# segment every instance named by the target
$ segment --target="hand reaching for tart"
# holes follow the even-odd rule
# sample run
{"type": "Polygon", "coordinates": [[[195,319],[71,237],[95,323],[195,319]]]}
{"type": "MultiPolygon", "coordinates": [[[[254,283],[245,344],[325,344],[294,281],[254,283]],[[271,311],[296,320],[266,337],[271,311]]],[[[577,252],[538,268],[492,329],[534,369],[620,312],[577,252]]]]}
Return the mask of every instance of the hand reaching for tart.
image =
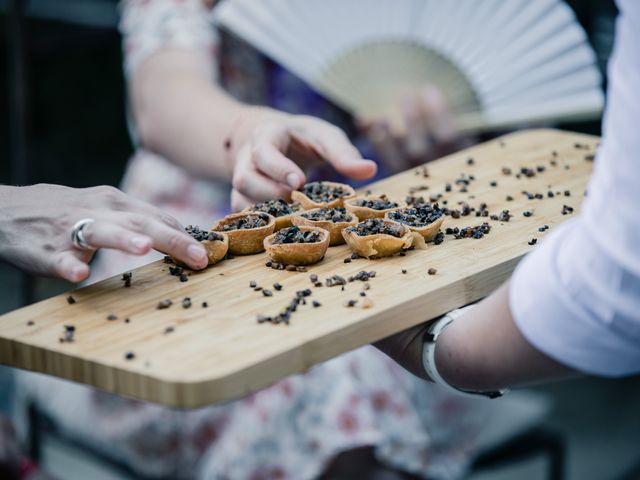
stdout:
{"type": "Polygon", "coordinates": [[[0,258],[32,274],[61,277],[72,282],[80,282],[89,276],[89,263],[97,248],[112,248],[136,255],[144,255],[153,248],[172,256],[194,269],[204,268],[207,264],[207,252],[197,239],[184,233],[178,221],[153,206],[131,198],[115,188],[107,186],[79,189],[55,185],[40,184],[26,187],[0,186],[0,258]],[[89,220],[82,230],[84,240],[89,248],[80,248],[72,243],[71,233],[73,225],[82,219],[89,220]]]}
{"type": "Polygon", "coordinates": [[[236,127],[228,141],[228,152],[233,171],[232,207],[236,210],[240,210],[260,201],[277,198],[288,198],[292,191],[302,187],[306,180],[305,169],[320,162],[328,162],[339,172],[353,179],[367,179],[375,174],[376,164],[372,161],[364,159],[340,129],[322,120],[306,116],[292,115],[263,108],[252,108],[236,122],[236,127]]]}

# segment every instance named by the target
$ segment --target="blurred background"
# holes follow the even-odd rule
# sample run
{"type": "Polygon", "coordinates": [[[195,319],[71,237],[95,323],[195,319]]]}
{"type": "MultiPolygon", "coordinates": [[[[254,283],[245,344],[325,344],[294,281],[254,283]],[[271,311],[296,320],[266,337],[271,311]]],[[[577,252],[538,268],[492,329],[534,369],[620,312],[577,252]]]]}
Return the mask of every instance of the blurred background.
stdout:
{"type": "MultiPolygon", "coordinates": [[[[50,0],[30,1],[0,0],[0,182],[7,184],[57,183],[77,187],[105,184],[118,185],[132,148],[128,135],[120,37],[117,28],[117,2],[108,0],[50,0]]],[[[552,432],[565,448],[566,471],[568,479],[620,479],[640,458],[640,384],[636,377],[620,381],[585,379],[532,389],[549,401],[534,422],[546,432],[552,432]]],[[[67,290],[73,286],[57,280],[28,278],[8,265],[0,265],[0,314],[67,290]]],[[[570,2],[588,35],[603,73],[610,52],[615,14],[613,2],[605,0],[581,1],[570,2]]],[[[56,442],[44,460],[44,468],[63,478],[126,478],[124,473],[112,470],[77,446],[71,451],[56,442]]],[[[474,474],[471,478],[547,478],[549,459],[543,449],[526,458],[474,474]]],[[[11,370],[0,366],[0,410],[11,413],[11,370]]],[[[600,134],[599,121],[559,125],[570,130],[600,134]]],[[[518,451],[510,453],[512,460],[518,457],[518,451]]]]}

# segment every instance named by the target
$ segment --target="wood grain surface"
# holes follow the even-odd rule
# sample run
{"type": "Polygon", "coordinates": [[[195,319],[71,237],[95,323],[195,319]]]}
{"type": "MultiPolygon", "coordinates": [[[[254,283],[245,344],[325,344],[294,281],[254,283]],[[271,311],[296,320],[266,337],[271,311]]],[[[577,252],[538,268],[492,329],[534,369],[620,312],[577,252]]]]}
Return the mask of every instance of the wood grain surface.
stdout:
{"type": "Polygon", "coordinates": [[[383,193],[402,200],[412,188],[425,188],[416,195],[443,194],[451,209],[461,200],[475,207],[485,201],[491,214],[507,209],[514,216],[507,223],[469,215],[456,219],[446,217],[444,227],[474,226],[486,221],[492,226],[491,232],[482,239],[456,239],[446,234],[444,243],[387,259],[343,261],[350,253],[345,246],[331,247],[324,260],[302,272],[277,271],[266,267],[264,254],[226,260],[202,272],[193,272],[186,283],[168,274],[168,265],[159,261],[134,270],[131,287],[125,288],[119,276],[72,292],[77,303],[68,305],[66,293],[0,316],[0,363],[41,372],[94,386],[107,391],[169,405],[190,408],[222,402],[248,394],[290,374],[301,373],[317,363],[435,317],[487,295],[508,277],[521,257],[535,247],[527,243],[535,237],[540,242],[557,224],[577,214],[591,170],[598,138],[552,130],[531,130],[508,135],[428,164],[429,177],[424,178],[419,168],[396,175],[368,187],[375,193],[383,193]],[[338,287],[313,287],[308,276],[314,272],[321,281],[335,273],[347,277],[362,270],[377,271],[366,294],[373,304],[370,308],[361,308],[362,281],[348,283],[343,291],[338,287]],[[258,314],[275,315],[292,300],[296,291],[306,288],[313,290],[306,305],[293,314],[290,325],[257,324],[258,314]],[[464,194],[455,181],[462,173],[475,177],[464,194]],[[66,324],[75,326],[75,342],[60,342],[66,324]],[[536,169],[539,165],[546,168],[531,178],[514,175],[523,167],[536,169]],[[251,279],[274,292],[271,298],[249,287],[251,279]],[[174,302],[169,309],[156,309],[158,302],[168,298],[174,302]],[[544,194],[544,199],[529,199],[521,191],[544,194]],[[191,297],[192,308],[182,308],[183,297],[191,297]],[[562,215],[563,204],[574,208],[574,214],[562,215]],[[282,283],[282,291],[273,290],[274,282],[282,283]],[[361,300],[353,307],[344,306],[350,300],[361,300]],[[514,173],[505,176],[502,167],[509,167],[514,173]],[[445,192],[445,183],[452,183],[452,192],[445,192]],[[542,225],[549,225],[550,230],[538,232],[542,225]],[[429,268],[437,269],[435,276],[427,273],[429,268]],[[322,303],[315,309],[310,300],[322,303]],[[127,351],[136,356],[126,360],[127,351]],[[526,209],[534,214],[524,218],[526,209]],[[117,320],[106,319],[112,313],[117,320]]]}

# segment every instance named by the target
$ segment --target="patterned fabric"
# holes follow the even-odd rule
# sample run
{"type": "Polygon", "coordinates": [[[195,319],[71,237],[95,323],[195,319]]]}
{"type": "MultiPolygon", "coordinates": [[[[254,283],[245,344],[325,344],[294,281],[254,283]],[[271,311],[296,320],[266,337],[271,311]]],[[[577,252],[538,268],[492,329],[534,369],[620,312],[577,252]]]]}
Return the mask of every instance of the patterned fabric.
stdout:
{"type": "MultiPolygon", "coordinates": [[[[128,77],[145,59],[161,48],[178,48],[200,53],[205,57],[213,58],[217,44],[217,36],[209,21],[209,11],[204,1],[200,0],[125,0],[120,4],[121,14],[120,30],[123,35],[124,61],[125,72],[128,77]]],[[[213,67],[212,61],[212,73],[217,72],[213,67]]]]}
{"type": "MultiPolygon", "coordinates": [[[[457,478],[462,475],[474,453],[475,438],[492,406],[483,399],[470,399],[448,395],[437,387],[415,378],[372,347],[364,347],[316,366],[304,375],[293,376],[245,398],[220,406],[188,411],[180,411],[105,394],[89,388],[40,375],[22,373],[18,381],[19,406],[33,399],[68,433],[130,465],[143,474],[182,479],[304,479],[317,477],[336,454],[362,446],[373,446],[377,457],[390,466],[432,478],[457,478]]],[[[200,0],[127,0],[122,5],[126,73],[130,74],[156,49],[168,46],[199,51],[214,69],[217,38],[208,22],[208,11],[200,0]]],[[[221,83],[235,96],[248,103],[267,104],[290,112],[314,114],[348,129],[349,117],[325,101],[301,82],[232,36],[222,36],[220,69],[221,83]]],[[[197,179],[167,160],[140,148],[129,163],[122,189],[167,211],[185,223],[209,224],[225,212],[229,187],[197,179]]],[[[151,258],[133,258],[111,251],[101,253],[93,279],[115,274],[147,261],[151,258]]],[[[25,429],[26,417],[22,416],[21,429],[25,429]]]]}
{"type": "Polygon", "coordinates": [[[476,436],[496,404],[488,400],[449,395],[435,385],[424,382],[409,374],[373,347],[364,347],[313,367],[307,374],[292,376],[256,393],[225,405],[189,411],[182,411],[106,394],[80,385],[37,374],[21,374],[16,405],[22,408],[16,423],[25,432],[27,399],[35,399],[44,413],[54,418],[65,432],[148,475],[162,475],[178,479],[309,479],[317,477],[336,454],[361,446],[374,446],[378,459],[401,470],[439,479],[458,478],[463,475],[474,450],[476,436]]]}

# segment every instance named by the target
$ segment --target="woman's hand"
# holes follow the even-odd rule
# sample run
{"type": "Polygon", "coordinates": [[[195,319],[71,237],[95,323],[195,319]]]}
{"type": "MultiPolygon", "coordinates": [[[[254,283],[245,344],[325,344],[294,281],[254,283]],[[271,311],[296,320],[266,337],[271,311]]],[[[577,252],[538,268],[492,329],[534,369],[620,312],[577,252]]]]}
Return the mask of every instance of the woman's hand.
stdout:
{"type": "Polygon", "coordinates": [[[233,182],[232,205],[237,210],[261,200],[288,196],[291,191],[303,185],[305,181],[304,169],[317,162],[328,162],[340,172],[353,179],[366,179],[375,175],[376,163],[364,160],[342,131],[329,123],[313,117],[293,115],[262,107],[254,107],[238,102],[215,83],[211,75],[215,67],[196,51],[165,48],[154,53],[139,66],[129,80],[130,97],[140,139],[146,148],[165,157],[197,177],[233,182]]]}
{"type": "Polygon", "coordinates": [[[152,248],[179,258],[192,268],[201,269],[207,266],[207,256],[203,246],[184,233],[183,229],[177,220],[152,206],[128,196],[115,188],[104,186],[82,189],[76,189],[57,185],[40,184],[26,187],[0,187],[0,258],[21,269],[37,275],[57,276],[73,282],[80,282],[89,276],[89,263],[95,251],[77,248],[72,242],[71,233],[73,225],[79,220],[89,218],[95,220],[86,225],[82,232],[87,243],[94,248],[112,248],[136,255],[147,254],[152,248]]]}
{"type": "Polygon", "coordinates": [[[292,115],[263,108],[250,108],[236,122],[236,127],[229,137],[229,161],[233,169],[232,182],[233,186],[232,205],[235,209],[241,209],[258,201],[273,198],[288,197],[291,191],[302,186],[306,182],[305,169],[321,162],[328,162],[339,172],[353,179],[368,179],[376,173],[376,164],[372,161],[363,159],[342,130],[322,120],[308,116],[292,115]]]}
{"type": "Polygon", "coordinates": [[[445,97],[441,91],[433,86],[427,86],[423,89],[402,99],[396,107],[397,116],[393,118],[357,118],[357,123],[361,130],[369,139],[384,164],[393,172],[401,171],[448,154],[464,146],[465,140],[455,129],[453,118],[445,97]]]}

